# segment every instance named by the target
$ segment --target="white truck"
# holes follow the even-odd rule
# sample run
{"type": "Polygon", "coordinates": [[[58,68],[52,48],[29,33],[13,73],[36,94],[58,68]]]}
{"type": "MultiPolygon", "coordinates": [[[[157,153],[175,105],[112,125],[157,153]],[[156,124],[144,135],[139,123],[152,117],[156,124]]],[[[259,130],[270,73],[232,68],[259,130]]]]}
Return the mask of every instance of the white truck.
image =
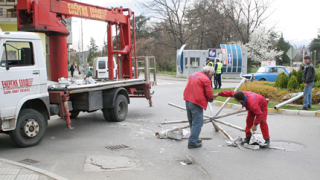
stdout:
{"type": "Polygon", "coordinates": [[[37,145],[43,138],[45,134],[47,126],[47,122],[52,115],[58,115],[65,120],[67,124],[67,128],[72,129],[70,118],[76,118],[80,111],[91,112],[102,110],[104,117],[107,121],[122,121],[126,118],[130,101],[130,97],[142,97],[148,99],[151,107],[152,105],[150,89],[153,82],[149,82],[149,78],[143,79],[131,79],[98,83],[91,79],[74,81],[62,78],[57,82],[48,81],[45,59],[41,40],[37,34],[25,32],[0,32],[0,53],[1,57],[0,76],[1,85],[0,88],[0,132],[10,134],[11,138],[18,146],[25,147],[37,145]]]}

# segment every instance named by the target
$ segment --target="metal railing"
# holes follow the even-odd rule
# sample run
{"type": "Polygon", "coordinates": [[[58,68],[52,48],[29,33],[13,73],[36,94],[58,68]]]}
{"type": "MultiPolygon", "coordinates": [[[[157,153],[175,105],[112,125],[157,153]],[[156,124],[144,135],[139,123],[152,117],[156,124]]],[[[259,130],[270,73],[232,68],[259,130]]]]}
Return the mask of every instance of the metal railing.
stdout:
{"type": "Polygon", "coordinates": [[[144,72],[145,79],[147,83],[156,83],[156,60],[154,56],[139,56],[141,57],[137,57],[137,71],[139,70],[143,70],[144,72]],[[151,80],[150,75],[151,75],[150,70],[152,71],[153,76],[153,80],[151,80]]]}

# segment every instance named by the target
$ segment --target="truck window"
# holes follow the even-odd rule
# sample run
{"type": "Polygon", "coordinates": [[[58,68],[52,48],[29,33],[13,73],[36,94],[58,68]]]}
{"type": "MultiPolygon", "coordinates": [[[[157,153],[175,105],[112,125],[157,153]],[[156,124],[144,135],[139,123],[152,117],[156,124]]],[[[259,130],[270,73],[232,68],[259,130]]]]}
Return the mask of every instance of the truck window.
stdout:
{"type": "Polygon", "coordinates": [[[98,61],[98,68],[101,69],[105,69],[106,68],[105,61],[98,61]]]}
{"type": "Polygon", "coordinates": [[[9,42],[9,41],[4,44],[3,53],[2,51],[1,65],[2,67],[6,67],[6,58],[8,61],[8,65],[9,67],[20,66],[27,66],[34,65],[33,51],[32,44],[31,42],[9,42]]]}

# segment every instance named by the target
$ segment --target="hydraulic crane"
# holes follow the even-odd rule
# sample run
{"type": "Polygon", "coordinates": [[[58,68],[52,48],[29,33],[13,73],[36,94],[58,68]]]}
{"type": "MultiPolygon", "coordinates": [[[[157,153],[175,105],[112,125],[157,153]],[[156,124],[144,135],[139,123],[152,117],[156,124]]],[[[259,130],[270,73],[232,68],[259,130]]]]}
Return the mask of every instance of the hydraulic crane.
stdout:
{"type": "MultiPolygon", "coordinates": [[[[107,31],[108,51],[108,59],[113,59],[114,54],[121,54],[121,70],[118,75],[119,79],[127,78],[132,79],[132,48],[135,52],[135,46],[132,46],[131,33],[131,23],[130,19],[133,18],[133,27],[134,25],[134,13],[130,9],[118,8],[106,8],[69,0],[18,0],[17,9],[17,18],[18,30],[24,31],[39,32],[45,33],[49,37],[50,57],[50,72],[52,81],[58,81],[59,78],[63,77],[68,78],[67,43],[67,36],[70,34],[66,27],[66,19],[72,17],[77,17],[95,20],[104,21],[108,23],[107,31]],[[119,37],[120,35],[120,50],[114,50],[113,46],[112,31],[113,26],[120,30],[119,37]]],[[[113,61],[108,61],[109,73],[109,80],[114,80],[113,61]]],[[[135,71],[137,71],[136,53],[134,56],[135,64],[135,71]]],[[[134,40],[135,45],[135,37],[134,40]]]]}

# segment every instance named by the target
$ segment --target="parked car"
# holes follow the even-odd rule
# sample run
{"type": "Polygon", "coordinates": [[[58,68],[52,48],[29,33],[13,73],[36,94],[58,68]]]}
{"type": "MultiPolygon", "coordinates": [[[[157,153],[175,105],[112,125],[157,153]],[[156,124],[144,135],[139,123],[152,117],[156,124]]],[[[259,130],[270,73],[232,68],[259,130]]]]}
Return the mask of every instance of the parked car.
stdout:
{"type": "MultiPolygon", "coordinates": [[[[132,67],[132,72],[134,78],[135,75],[135,69],[136,68],[132,67]]],[[[140,75],[140,70],[138,70],[138,76],[137,77],[141,76],[140,75]]]]}
{"type": "Polygon", "coordinates": [[[253,74],[253,76],[252,80],[265,81],[275,82],[277,78],[278,74],[282,73],[283,72],[288,76],[289,76],[289,72],[287,71],[285,67],[281,66],[263,66],[259,68],[256,73],[248,74],[243,75],[244,78],[250,79],[252,74],[253,74]]]}
{"type": "MultiPolygon", "coordinates": [[[[93,72],[92,77],[95,79],[109,79],[109,74],[108,61],[108,57],[98,57],[94,59],[93,66],[93,72]]],[[[113,69],[114,79],[118,78],[117,77],[117,64],[115,58],[113,58],[113,64],[114,68],[113,69]]]]}
{"type": "Polygon", "coordinates": [[[89,67],[88,74],[87,72],[87,77],[92,76],[93,67],[89,67]]]}

